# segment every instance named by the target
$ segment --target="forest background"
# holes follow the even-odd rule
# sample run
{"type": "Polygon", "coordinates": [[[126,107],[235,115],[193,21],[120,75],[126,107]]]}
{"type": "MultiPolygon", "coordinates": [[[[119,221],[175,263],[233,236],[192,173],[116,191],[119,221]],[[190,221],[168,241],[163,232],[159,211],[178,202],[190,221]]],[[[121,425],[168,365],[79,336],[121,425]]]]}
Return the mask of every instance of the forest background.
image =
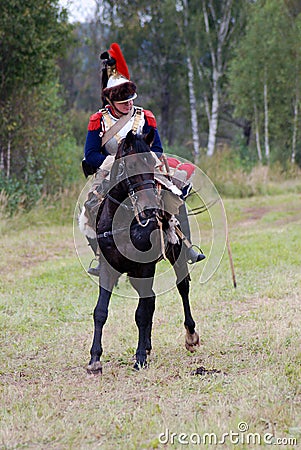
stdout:
{"type": "Polygon", "coordinates": [[[299,0],[211,0],[95,1],[95,14],[86,22],[69,23],[67,10],[56,0],[28,0],[22,3],[17,0],[8,0],[0,4],[0,211],[2,216],[29,209],[35,205],[84,183],[81,162],[89,116],[101,107],[100,82],[101,61],[98,56],[114,42],[119,43],[127,61],[132,80],[139,86],[137,104],[154,111],[165,151],[193,161],[210,176],[221,194],[237,197],[256,195],[278,187],[279,181],[296,179],[300,175],[301,155],[300,108],[301,68],[301,6],[299,0]]]}

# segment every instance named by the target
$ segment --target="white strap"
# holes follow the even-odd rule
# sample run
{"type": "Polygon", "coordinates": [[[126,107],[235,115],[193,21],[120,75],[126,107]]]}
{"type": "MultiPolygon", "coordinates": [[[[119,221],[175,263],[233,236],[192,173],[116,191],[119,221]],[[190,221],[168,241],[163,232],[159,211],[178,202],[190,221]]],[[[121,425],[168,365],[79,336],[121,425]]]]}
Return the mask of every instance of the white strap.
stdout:
{"type": "Polygon", "coordinates": [[[107,142],[119,132],[126,124],[131,118],[133,113],[133,108],[128,114],[123,116],[107,131],[106,132],[102,138],[102,144],[100,145],[104,146],[106,142],[107,142]]]}

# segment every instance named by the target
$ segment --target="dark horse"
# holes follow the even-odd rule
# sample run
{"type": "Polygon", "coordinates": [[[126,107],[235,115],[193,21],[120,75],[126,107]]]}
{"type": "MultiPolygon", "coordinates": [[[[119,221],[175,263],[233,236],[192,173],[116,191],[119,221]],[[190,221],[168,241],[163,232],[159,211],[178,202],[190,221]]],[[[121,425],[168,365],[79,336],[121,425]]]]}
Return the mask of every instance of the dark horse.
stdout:
{"type": "Polygon", "coordinates": [[[199,343],[199,337],[195,330],[195,323],[191,314],[189,302],[189,283],[190,279],[181,240],[174,244],[168,244],[164,247],[163,235],[168,223],[164,217],[161,197],[158,193],[154,178],[155,160],[150,151],[150,145],[153,139],[153,132],[145,136],[135,135],[130,131],[126,138],[120,143],[110,175],[110,187],[99,209],[96,223],[97,237],[101,253],[100,261],[99,294],[98,301],[94,311],[94,334],[93,343],[90,351],[91,357],[87,370],[90,373],[96,374],[102,371],[100,359],[102,352],[102,330],[108,316],[109,303],[113,288],[121,274],[126,273],[132,285],[137,292],[140,300],[134,317],[139,331],[135,367],[139,369],[146,366],[147,355],[152,350],[151,341],[152,321],[155,308],[155,294],[153,290],[153,284],[156,263],[161,259],[164,253],[174,268],[177,281],[177,288],[181,296],[184,308],[186,335],[186,348],[192,352],[199,343]]]}

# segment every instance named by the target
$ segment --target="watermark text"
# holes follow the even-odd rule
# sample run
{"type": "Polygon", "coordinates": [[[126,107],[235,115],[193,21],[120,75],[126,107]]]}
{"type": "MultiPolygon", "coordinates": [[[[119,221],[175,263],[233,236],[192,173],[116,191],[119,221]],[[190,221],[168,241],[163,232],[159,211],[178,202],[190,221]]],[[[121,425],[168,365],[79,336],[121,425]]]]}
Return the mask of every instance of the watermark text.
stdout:
{"type": "Polygon", "coordinates": [[[249,432],[249,425],[245,422],[240,422],[238,425],[237,430],[231,430],[220,435],[213,433],[193,433],[189,434],[182,432],[173,432],[167,428],[164,432],[159,435],[159,442],[164,445],[168,444],[173,445],[177,444],[184,445],[220,445],[227,444],[238,445],[238,444],[254,446],[255,445],[272,445],[293,446],[297,446],[297,438],[293,437],[278,437],[269,432],[262,434],[255,432],[249,432]]]}

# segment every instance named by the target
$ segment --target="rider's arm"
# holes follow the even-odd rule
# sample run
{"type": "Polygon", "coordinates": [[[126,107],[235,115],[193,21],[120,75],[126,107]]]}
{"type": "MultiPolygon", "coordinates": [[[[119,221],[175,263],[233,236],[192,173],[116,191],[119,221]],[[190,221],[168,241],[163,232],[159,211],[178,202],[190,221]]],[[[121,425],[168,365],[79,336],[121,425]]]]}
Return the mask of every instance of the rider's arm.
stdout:
{"type": "Polygon", "coordinates": [[[89,121],[84,152],[85,158],[88,164],[98,169],[105,159],[109,153],[102,147],[102,140],[101,136],[103,131],[102,132],[103,123],[101,119],[103,114],[97,113],[91,116],[89,121]]]}
{"type": "Polygon", "coordinates": [[[152,127],[153,129],[154,127],[155,134],[153,142],[151,148],[151,150],[155,152],[159,159],[163,152],[163,149],[161,141],[157,127],[156,120],[152,112],[147,110],[144,110],[145,122],[143,129],[143,133],[148,133],[152,127]]]}

